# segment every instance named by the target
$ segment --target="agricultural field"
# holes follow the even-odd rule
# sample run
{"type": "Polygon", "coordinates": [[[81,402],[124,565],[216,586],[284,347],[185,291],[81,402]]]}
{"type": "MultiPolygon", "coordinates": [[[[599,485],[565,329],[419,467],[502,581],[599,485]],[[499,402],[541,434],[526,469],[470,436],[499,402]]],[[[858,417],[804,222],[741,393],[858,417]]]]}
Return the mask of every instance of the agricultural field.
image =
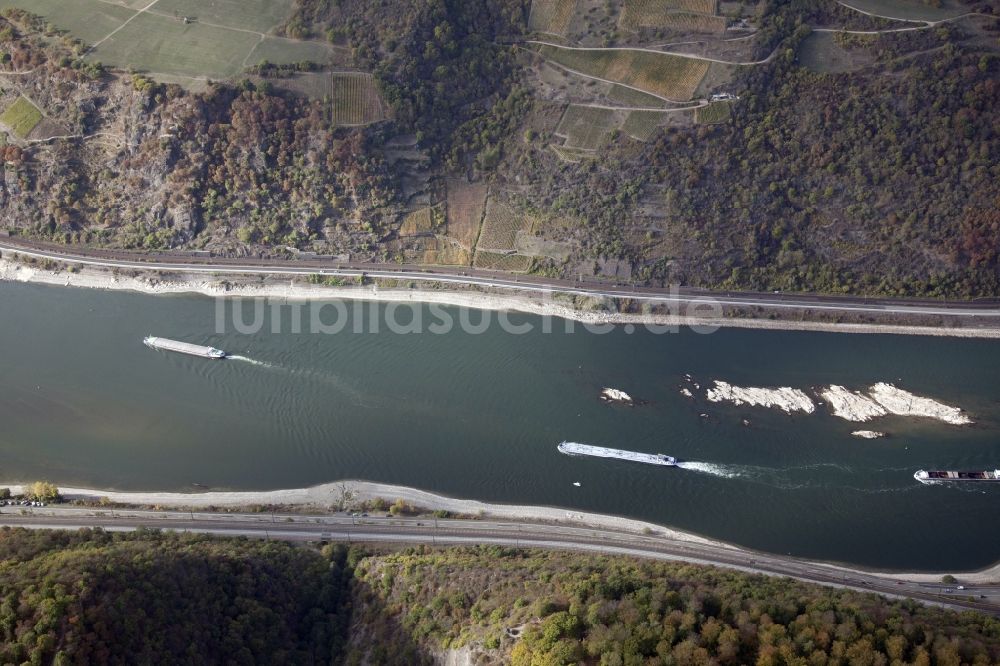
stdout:
{"type": "Polygon", "coordinates": [[[487,185],[483,183],[468,183],[462,179],[448,179],[447,184],[447,236],[453,239],[468,251],[472,252],[478,238],[488,191],[487,185]]]}
{"type": "Polygon", "coordinates": [[[417,210],[405,216],[402,222],[399,232],[401,236],[415,236],[432,232],[434,228],[434,219],[432,213],[432,209],[428,207],[417,210]]]}
{"type": "Polygon", "coordinates": [[[454,240],[444,237],[436,237],[424,251],[419,263],[430,265],[459,266],[467,266],[471,264],[471,253],[462,247],[454,240]]]}
{"type": "Polygon", "coordinates": [[[724,101],[722,102],[714,102],[704,107],[698,108],[695,113],[696,122],[703,124],[716,124],[728,122],[731,117],[731,102],[724,101]]]}
{"type": "MultiPolygon", "coordinates": [[[[291,15],[294,8],[294,0],[159,0],[150,11],[154,13],[171,17],[189,17],[200,23],[213,24],[261,33],[268,33],[280,25],[291,15]]],[[[138,8],[148,5],[150,1],[136,0],[131,6],[138,8]]]]}
{"type": "Polygon", "coordinates": [[[575,164],[587,159],[593,159],[595,156],[594,152],[555,145],[549,145],[553,151],[563,162],[575,164]]]}
{"type": "Polygon", "coordinates": [[[526,272],[530,269],[532,262],[532,258],[527,256],[512,254],[505,254],[477,251],[475,255],[474,266],[477,268],[521,273],[526,272]]]}
{"type": "Polygon", "coordinates": [[[575,246],[568,242],[548,240],[528,234],[519,234],[516,243],[518,255],[534,257],[546,257],[551,258],[557,261],[565,261],[571,254],[575,246]]]}
{"type": "Polygon", "coordinates": [[[617,84],[608,84],[608,89],[606,95],[609,100],[617,104],[635,107],[650,107],[655,108],[663,106],[663,100],[653,95],[617,84]]]}
{"type": "Polygon", "coordinates": [[[727,22],[724,17],[716,16],[714,2],[689,2],[683,3],[655,2],[651,0],[626,0],[623,5],[619,22],[620,27],[626,30],[635,31],[644,28],[656,29],[667,28],[679,31],[718,33],[725,31],[727,22]],[[679,7],[680,3],[700,8],[679,7]]]}
{"type": "Polygon", "coordinates": [[[546,45],[542,45],[537,49],[542,56],[557,64],[585,75],[629,86],[661,97],[669,101],[686,101],[691,99],[709,68],[709,62],[675,55],[632,49],[575,49],[546,45]]]}
{"type": "Polygon", "coordinates": [[[15,102],[0,115],[0,122],[7,126],[16,137],[23,139],[27,137],[43,119],[42,113],[29,100],[22,96],[17,98],[15,102]]]}
{"type": "Polygon", "coordinates": [[[916,21],[936,21],[956,17],[969,11],[953,0],[946,0],[936,7],[920,0],[846,0],[842,4],[861,11],[885,17],[916,21]]]}
{"type": "Polygon", "coordinates": [[[480,252],[496,252],[500,253],[513,252],[516,248],[516,240],[519,232],[530,230],[533,220],[529,217],[515,210],[511,207],[491,197],[487,203],[482,229],[477,247],[477,261],[480,252]]]}
{"type": "Polygon", "coordinates": [[[444,237],[438,236],[420,236],[418,237],[404,237],[391,244],[407,264],[420,265],[467,266],[471,264],[471,254],[455,242],[444,237]]]}
{"type": "Polygon", "coordinates": [[[577,8],[578,0],[532,0],[528,24],[528,29],[532,31],[564,36],[569,32],[569,27],[577,8]]]}
{"type": "Polygon", "coordinates": [[[622,126],[622,131],[626,134],[639,141],[644,142],[649,141],[655,134],[657,130],[664,122],[666,114],[662,112],[650,111],[631,111],[622,126]]]}
{"type": "Polygon", "coordinates": [[[186,24],[181,21],[147,14],[139,14],[121,30],[100,45],[87,58],[124,68],[130,67],[140,71],[159,72],[183,76],[223,79],[233,75],[245,68],[245,60],[258,43],[259,37],[251,33],[234,31],[197,23],[186,24]]]}
{"type": "Polygon", "coordinates": [[[608,135],[617,125],[616,112],[609,109],[575,105],[569,105],[566,110],[555,132],[556,136],[565,137],[565,147],[589,150],[596,150],[604,143],[608,135]]]}
{"type": "Polygon", "coordinates": [[[57,29],[67,31],[87,44],[93,44],[105,37],[136,13],[126,7],[95,0],[0,0],[0,9],[19,8],[44,17],[57,29]]]}
{"type": "Polygon", "coordinates": [[[368,73],[337,73],[330,75],[331,79],[330,100],[331,100],[333,121],[336,125],[351,126],[368,124],[382,120],[385,116],[382,102],[373,75],[368,73]]]}
{"type": "Polygon", "coordinates": [[[95,47],[87,58],[115,67],[163,75],[166,80],[185,83],[197,79],[227,79],[264,60],[278,64],[312,61],[327,64],[335,53],[333,47],[322,42],[301,41],[261,34],[278,26],[291,12],[294,0],[160,0],[147,11],[142,11],[150,2],[136,0],[0,0],[0,8],[18,7],[42,16],[55,27],[95,47]],[[184,17],[196,19],[185,24],[184,17]]]}
{"type": "Polygon", "coordinates": [[[673,13],[665,17],[662,27],[681,32],[691,32],[715,34],[725,34],[728,20],[724,17],[687,13],[673,13]]]}
{"type": "Polygon", "coordinates": [[[643,7],[650,7],[654,8],[662,6],[675,11],[685,11],[694,13],[709,14],[716,14],[718,10],[718,4],[717,0],[625,0],[626,5],[630,4],[639,7],[641,11],[643,7]]]}
{"type": "Polygon", "coordinates": [[[245,66],[257,65],[264,61],[276,64],[292,64],[300,62],[315,62],[322,65],[330,63],[343,56],[343,52],[326,43],[318,41],[303,41],[275,36],[268,36],[261,40],[245,60],[245,66]]]}

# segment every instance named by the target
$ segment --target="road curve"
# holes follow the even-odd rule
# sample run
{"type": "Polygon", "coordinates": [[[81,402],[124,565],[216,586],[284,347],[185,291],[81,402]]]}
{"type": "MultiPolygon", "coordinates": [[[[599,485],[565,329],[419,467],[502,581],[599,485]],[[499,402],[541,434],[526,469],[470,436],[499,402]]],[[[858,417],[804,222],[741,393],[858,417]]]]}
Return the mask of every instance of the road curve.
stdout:
{"type": "Polygon", "coordinates": [[[100,528],[111,531],[131,531],[148,528],[222,536],[272,539],[299,542],[333,541],[441,545],[495,545],[581,551],[712,565],[752,573],[785,576],[811,583],[875,593],[894,598],[908,598],[953,609],[976,610],[1000,616],[1000,584],[976,585],[957,593],[941,585],[902,580],[876,572],[860,572],[823,563],[751,551],[722,544],[673,538],[660,534],[637,534],[597,528],[543,523],[459,519],[411,518],[340,514],[319,515],[256,513],[249,514],[64,507],[26,508],[17,506],[0,508],[0,525],[33,529],[57,529],[100,528]]]}
{"type": "MultiPolygon", "coordinates": [[[[351,264],[347,267],[325,263],[302,261],[296,264],[222,260],[214,258],[209,262],[124,259],[92,253],[71,252],[13,242],[0,239],[0,251],[9,251],[27,257],[101,268],[217,275],[284,275],[301,276],[316,275],[353,278],[362,277],[505,289],[548,296],[560,294],[589,297],[620,298],[667,305],[676,308],[714,305],[785,310],[805,310],[847,314],[876,314],[898,316],[943,316],[964,319],[966,324],[994,327],[1000,324],[1000,301],[979,302],[889,299],[798,294],[738,292],[721,292],[687,288],[663,289],[601,285],[589,286],[580,283],[535,277],[523,278],[471,269],[462,272],[419,267],[351,264]]],[[[693,316],[712,317],[712,312],[687,312],[693,316]]]]}

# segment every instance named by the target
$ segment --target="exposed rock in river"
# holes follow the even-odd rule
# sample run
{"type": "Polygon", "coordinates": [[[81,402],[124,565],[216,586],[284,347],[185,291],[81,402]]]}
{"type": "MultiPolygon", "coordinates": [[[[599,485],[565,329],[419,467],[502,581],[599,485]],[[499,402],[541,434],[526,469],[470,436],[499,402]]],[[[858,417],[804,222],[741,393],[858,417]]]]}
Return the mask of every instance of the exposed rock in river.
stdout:
{"type": "Polygon", "coordinates": [[[831,404],[834,415],[849,421],[864,422],[890,414],[904,416],[933,418],[951,424],[960,425],[972,423],[971,419],[963,413],[960,408],[948,406],[929,398],[921,397],[884,382],[870,387],[867,394],[851,391],[841,386],[833,385],[822,391],[821,396],[831,404]]]}
{"type": "Polygon", "coordinates": [[[600,395],[601,399],[607,402],[613,402],[630,405],[634,404],[631,396],[623,391],[611,388],[603,388],[600,395]]]}
{"type": "Polygon", "coordinates": [[[810,413],[814,412],[815,406],[813,402],[803,391],[789,387],[771,388],[749,387],[737,387],[716,379],[714,388],[708,389],[707,394],[708,400],[712,402],[730,402],[737,405],[762,406],[781,409],[788,413],[799,411],[810,413]]]}
{"type": "Polygon", "coordinates": [[[858,392],[853,392],[842,386],[832,385],[820,393],[821,397],[829,403],[832,408],[834,415],[849,421],[860,422],[867,422],[873,418],[886,415],[887,411],[876,401],[858,392]]]}
{"type": "Polygon", "coordinates": [[[958,425],[971,424],[972,420],[965,414],[961,408],[949,406],[938,402],[932,399],[918,396],[887,383],[881,382],[871,387],[868,394],[890,413],[898,415],[934,418],[950,424],[958,425]]]}

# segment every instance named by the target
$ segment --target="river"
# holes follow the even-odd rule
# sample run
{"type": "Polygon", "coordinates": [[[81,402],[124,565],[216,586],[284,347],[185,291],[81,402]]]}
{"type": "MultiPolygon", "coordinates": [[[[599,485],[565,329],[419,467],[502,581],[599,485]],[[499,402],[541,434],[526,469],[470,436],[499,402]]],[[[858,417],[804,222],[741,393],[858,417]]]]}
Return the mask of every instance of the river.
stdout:
{"type": "MultiPolygon", "coordinates": [[[[512,324],[533,326],[532,333],[512,335],[495,322],[479,334],[455,328],[448,333],[353,332],[386,315],[386,304],[365,304],[365,319],[351,319],[340,333],[291,332],[292,309],[281,308],[280,329],[241,334],[227,316],[221,333],[215,301],[195,296],[169,297],[0,283],[0,478],[126,490],[279,489],[352,478],[411,486],[452,496],[498,502],[549,505],[639,518],[769,552],[889,568],[972,569],[1000,560],[1000,486],[931,487],[913,481],[918,468],[992,469],[1000,465],[1000,344],[991,340],[726,329],[707,335],[685,330],[671,335],[616,327],[611,332],[566,331],[558,319],[547,334],[536,316],[511,314],[512,324]],[[816,388],[834,383],[860,390],[880,380],[967,409],[977,424],[966,427],[892,417],[862,426],[834,418],[821,406],[813,416],[707,403],[703,389],[716,378],[740,385],[816,388]],[[561,440],[669,454],[694,464],[688,469],[668,469],[610,460],[566,457],[555,450],[561,440]],[[146,349],[141,340],[149,334],[220,347],[246,360],[211,361],[146,349]],[[625,390],[648,403],[631,408],[600,403],[598,393],[606,386],[625,390]],[[887,439],[861,440],[849,434],[860,427],[889,431],[887,439]],[[693,400],[680,394],[682,386],[695,392],[693,400]]],[[[428,306],[419,306],[425,322],[436,320],[428,306]]],[[[444,308],[446,315],[458,320],[459,309],[444,308]]],[[[466,311],[472,323],[484,313],[466,311]]]]}

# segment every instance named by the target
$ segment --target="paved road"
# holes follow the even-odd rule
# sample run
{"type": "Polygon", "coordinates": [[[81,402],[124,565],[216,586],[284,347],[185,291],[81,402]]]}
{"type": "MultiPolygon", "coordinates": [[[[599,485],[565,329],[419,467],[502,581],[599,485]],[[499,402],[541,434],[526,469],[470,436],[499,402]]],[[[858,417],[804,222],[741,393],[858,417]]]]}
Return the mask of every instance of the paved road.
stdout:
{"type": "Polygon", "coordinates": [[[450,270],[406,266],[396,267],[381,265],[347,265],[316,261],[275,262],[211,258],[206,260],[153,258],[102,251],[84,253],[45,246],[28,245],[4,239],[0,241],[0,251],[15,252],[23,256],[95,267],[214,275],[287,275],[296,276],[317,275],[351,278],[362,277],[506,289],[549,296],[557,294],[628,299],[670,305],[680,314],[707,317],[713,316],[709,305],[717,303],[727,307],[738,307],[820,311],[832,313],[876,314],[899,316],[948,316],[962,319],[965,325],[995,327],[1000,323],[1000,301],[956,301],[881,299],[794,294],[739,292],[716,292],[689,288],[661,289],[576,283],[530,276],[524,278],[474,269],[450,270]]]}
{"type": "Polygon", "coordinates": [[[715,565],[748,572],[785,576],[831,586],[878,593],[895,598],[907,598],[958,609],[974,609],[1000,616],[1000,584],[971,586],[964,591],[943,585],[898,580],[878,573],[849,571],[830,565],[713,544],[679,540],[659,534],[643,535],[592,528],[524,522],[422,518],[400,518],[383,515],[359,516],[344,514],[311,515],[293,514],[253,514],[54,507],[38,508],[0,507],[0,525],[42,529],[72,529],[95,526],[112,531],[129,531],[146,527],[185,532],[305,542],[330,541],[472,545],[485,544],[585,551],[715,565]]]}

